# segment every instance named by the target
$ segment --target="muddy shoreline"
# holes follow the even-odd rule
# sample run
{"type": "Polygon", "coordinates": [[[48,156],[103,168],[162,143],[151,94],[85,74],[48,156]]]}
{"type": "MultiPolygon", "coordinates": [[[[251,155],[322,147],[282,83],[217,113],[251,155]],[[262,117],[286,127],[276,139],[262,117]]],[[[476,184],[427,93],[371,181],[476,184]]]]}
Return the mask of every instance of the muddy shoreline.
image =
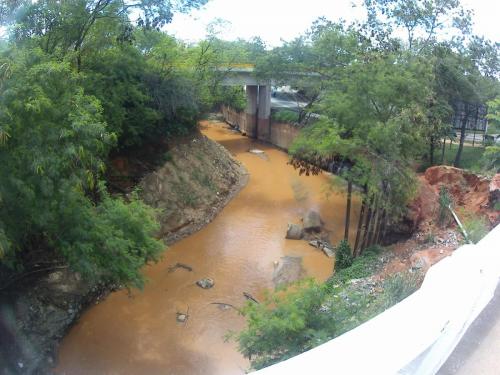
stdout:
{"type": "MultiPolygon", "coordinates": [[[[0,293],[0,374],[52,374],[56,363],[58,348],[61,340],[87,309],[105,299],[109,293],[123,288],[122,286],[99,283],[92,284],[85,281],[67,268],[61,268],[39,277],[26,280],[21,284],[0,293]]],[[[222,146],[200,134],[196,134],[192,137],[199,142],[203,142],[216,153],[217,158],[216,163],[231,164],[231,180],[226,190],[218,189],[208,201],[200,201],[196,208],[196,214],[180,227],[169,227],[162,224],[162,232],[160,236],[166,244],[170,245],[200,230],[214,219],[218,214],[247,184],[249,176],[242,164],[237,161],[222,146]]],[[[163,168],[164,166],[144,177],[143,181],[163,168]]],[[[226,172],[221,169],[221,175],[226,172]]],[[[207,156],[207,163],[211,162],[207,156]]]]}

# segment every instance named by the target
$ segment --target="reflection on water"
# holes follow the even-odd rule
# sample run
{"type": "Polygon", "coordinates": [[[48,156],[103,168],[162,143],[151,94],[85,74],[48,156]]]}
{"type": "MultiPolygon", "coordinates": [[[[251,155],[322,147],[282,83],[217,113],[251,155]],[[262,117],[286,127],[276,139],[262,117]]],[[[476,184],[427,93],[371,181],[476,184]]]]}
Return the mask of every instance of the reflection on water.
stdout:
{"type": "MultiPolygon", "coordinates": [[[[212,302],[226,303],[241,307],[245,302],[244,291],[260,298],[264,289],[272,287],[273,262],[286,255],[302,257],[306,274],[324,281],[332,271],[332,260],[303,241],[286,240],[284,236],[289,222],[299,223],[303,213],[312,208],[319,211],[331,235],[332,244],[342,239],[345,210],[345,198],[342,194],[324,195],[328,176],[301,176],[287,163],[288,157],[284,152],[270,146],[258,143],[231,131],[225,125],[204,123],[202,132],[225,147],[244,164],[250,174],[248,185],[223,210],[214,221],[198,232],[170,247],[159,264],[146,267],[144,271],[149,280],[143,292],[133,291],[130,297],[126,291],[113,292],[105,301],[89,309],[64,339],[60,348],[57,372],[61,374],[222,374],[243,374],[249,363],[238,353],[235,342],[225,342],[224,337],[228,331],[237,331],[244,327],[245,320],[233,309],[222,309],[212,302]],[[212,278],[216,283],[212,289],[205,290],[195,286],[195,281],[205,277],[212,278]],[[178,262],[186,264],[193,268],[193,273],[181,268],[170,273],[168,268],[178,262]],[[265,151],[266,158],[248,152],[252,147],[265,151]],[[189,315],[185,323],[176,322],[177,312],[189,315]]],[[[359,204],[355,199],[351,226],[353,233],[359,204]]]]}

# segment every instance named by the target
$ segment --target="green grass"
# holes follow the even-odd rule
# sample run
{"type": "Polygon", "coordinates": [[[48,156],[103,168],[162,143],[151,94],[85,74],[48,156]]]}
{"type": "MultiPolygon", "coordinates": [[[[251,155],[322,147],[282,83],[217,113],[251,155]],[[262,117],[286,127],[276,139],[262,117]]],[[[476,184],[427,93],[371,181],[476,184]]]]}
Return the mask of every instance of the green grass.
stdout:
{"type": "Polygon", "coordinates": [[[500,134],[500,124],[489,123],[488,126],[487,134],[500,134]]]}
{"type": "MultiPolygon", "coordinates": [[[[460,164],[460,168],[467,169],[476,170],[480,170],[480,160],[484,152],[484,147],[477,145],[474,147],[464,144],[460,164]]],[[[444,161],[443,165],[444,164],[449,165],[453,165],[458,148],[458,144],[452,144],[451,149],[448,143],[446,146],[444,161]]],[[[441,149],[438,149],[435,156],[437,162],[441,162],[441,149]]]]}

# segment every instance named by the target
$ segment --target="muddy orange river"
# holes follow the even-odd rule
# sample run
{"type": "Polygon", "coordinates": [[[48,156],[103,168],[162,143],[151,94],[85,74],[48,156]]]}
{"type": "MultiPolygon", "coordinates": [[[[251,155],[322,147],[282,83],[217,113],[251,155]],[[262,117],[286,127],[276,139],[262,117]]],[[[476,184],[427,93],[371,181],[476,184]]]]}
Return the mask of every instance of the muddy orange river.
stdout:
{"type": "MultiPolygon", "coordinates": [[[[309,209],[317,209],[331,234],[331,243],[336,243],[342,238],[345,212],[345,197],[341,194],[328,194],[328,176],[300,176],[287,162],[287,154],[271,146],[254,141],[230,130],[222,124],[204,124],[202,132],[228,149],[234,157],[243,163],[250,175],[247,186],[230,202],[212,222],[198,232],[174,244],[167,250],[159,263],[145,267],[144,272],[149,280],[143,291],[132,291],[131,296],[125,291],[114,292],[102,302],[88,309],[64,339],[59,350],[58,374],[173,374],[177,375],[244,374],[249,365],[248,361],[239,353],[235,342],[226,342],[225,336],[228,332],[242,330],[246,320],[233,309],[224,310],[211,302],[228,303],[241,308],[246,301],[242,293],[247,292],[258,298],[262,297],[264,290],[273,288],[272,276],[275,262],[284,256],[301,256],[308,276],[324,281],[332,273],[332,260],[305,242],[284,239],[288,222],[300,223],[301,216],[309,209]],[[216,283],[212,289],[204,290],[195,285],[195,281],[205,277],[211,277],[216,283]],[[168,267],[178,262],[191,265],[193,273],[180,268],[173,272],[168,272],[168,267]],[[187,312],[189,317],[185,325],[176,321],[176,312],[187,312]],[[254,147],[265,151],[267,158],[247,152],[254,147]]],[[[351,227],[353,236],[359,204],[355,199],[351,227]]]]}

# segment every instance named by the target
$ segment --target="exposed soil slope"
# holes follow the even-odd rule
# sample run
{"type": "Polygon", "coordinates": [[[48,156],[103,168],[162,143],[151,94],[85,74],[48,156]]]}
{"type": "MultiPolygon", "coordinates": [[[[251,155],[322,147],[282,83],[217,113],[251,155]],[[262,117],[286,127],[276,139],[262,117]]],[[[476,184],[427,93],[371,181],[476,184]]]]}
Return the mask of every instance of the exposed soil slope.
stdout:
{"type": "Polygon", "coordinates": [[[462,210],[486,217],[492,228],[500,222],[500,211],[495,207],[497,191],[500,187],[496,187],[494,182],[498,179],[498,175],[491,179],[473,174],[465,170],[447,166],[435,166],[427,169],[424,174],[418,177],[420,183],[419,192],[416,198],[410,205],[409,213],[404,221],[405,229],[414,232],[409,240],[398,242],[392,246],[392,255],[381,273],[381,277],[408,269],[421,269],[425,271],[432,265],[450,254],[463,243],[464,239],[454,222],[450,221],[449,225],[442,227],[438,225],[437,220],[439,212],[439,205],[438,200],[441,187],[446,187],[452,199],[456,211],[462,210]]]}
{"type": "Polygon", "coordinates": [[[170,243],[188,235],[210,222],[224,206],[246,183],[247,173],[239,162],[232,158],[229,152],[222,146],[201,134],[197,134],[188,141],[170,150],[171,160],[163,165],[160,169],[146,176],[139,185],[141,192],[141,196],[146,203],[158,209],[161,226],[160,237],[170,243]]]}

